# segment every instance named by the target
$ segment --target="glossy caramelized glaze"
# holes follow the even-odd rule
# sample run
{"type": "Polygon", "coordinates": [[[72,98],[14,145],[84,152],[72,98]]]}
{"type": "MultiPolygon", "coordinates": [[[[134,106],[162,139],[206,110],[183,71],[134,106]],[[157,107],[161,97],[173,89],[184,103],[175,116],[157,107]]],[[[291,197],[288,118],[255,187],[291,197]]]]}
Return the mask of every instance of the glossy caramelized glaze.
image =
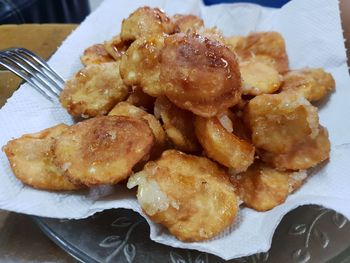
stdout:
{"type": "Polygon", "coordinates": [[[154,142],[154,138],[151,130],[146,122],[137,118],[120,116],[105,116],[94,118],[80,123],[71,127],[61,135],[60,139],[55,143],[55,163],[60,167],[65,168],[65,175],[69,177],[72,181],[81,183],[86,185],[107,184],[117,183],[125,179],[131,174],[133,166],[141,160],[145,156],[149,154],[154,142]]]}
{"type": "Polygon", "coordinates": [[[161,67],[160,82],[165,86],[164,93],[173,103],[179,107],[190,111],[198,115],[205,117],[209,117],[214,116],[230,107],[235,105],[239,101],[241,93],[241,83],[238,65],[234,54],[226,47],[217,42],[212,41],[197,34],[187,35],[180,33],[169,36],[165,40],[165,44],[161,54],[161,67]]]}

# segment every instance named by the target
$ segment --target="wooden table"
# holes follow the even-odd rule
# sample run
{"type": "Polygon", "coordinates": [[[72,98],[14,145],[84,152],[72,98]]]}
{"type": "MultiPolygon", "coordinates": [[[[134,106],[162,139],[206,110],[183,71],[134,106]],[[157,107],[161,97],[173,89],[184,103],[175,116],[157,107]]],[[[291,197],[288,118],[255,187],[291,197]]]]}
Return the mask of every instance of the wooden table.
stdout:
{"type": "MultiPolygon", "coordinates": [[[[46,59],[49,58],[60,45],[65,38],[75,29],[77,25],[69,24],[48,24],[44,25],[34,24],[28,24],[24,25],[0,25],[0,50],[13,47],[23,47],[32,51],[46,59]]],[[[6,71],[0,67],[0,107],[4,104],[7,98],[11,96],[11,95],[21,82],[21,79],[10,72],[6,71]]]]}

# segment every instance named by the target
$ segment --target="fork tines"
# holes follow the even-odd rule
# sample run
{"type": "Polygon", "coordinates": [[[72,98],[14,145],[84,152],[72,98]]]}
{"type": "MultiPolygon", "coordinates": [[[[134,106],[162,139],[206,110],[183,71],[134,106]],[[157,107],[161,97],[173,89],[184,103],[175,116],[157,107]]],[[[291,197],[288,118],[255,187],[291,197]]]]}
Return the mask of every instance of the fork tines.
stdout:
{"type": "Polygon", "coordinates": [[[0,65],[11,71],[27,82],[43,95],[47,98],[52,101],[56,100],[62,90],[62,85],[63,87],[65,81],[41,58],[32,52],[26,49],[22,48],[13,48],[1,51],[0,52],[0,65]]]}

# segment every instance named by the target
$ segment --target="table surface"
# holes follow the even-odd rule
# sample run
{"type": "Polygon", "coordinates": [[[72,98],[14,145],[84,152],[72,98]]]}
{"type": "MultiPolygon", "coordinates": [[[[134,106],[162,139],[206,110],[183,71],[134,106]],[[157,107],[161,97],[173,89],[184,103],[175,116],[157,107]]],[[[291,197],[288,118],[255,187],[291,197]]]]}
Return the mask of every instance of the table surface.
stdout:
{"type": "MultiPolygon", "coordinates": [[[[0,210],[0,262],[5,262],[9,263],[14,262],[18,263],[41,262],[48,262],[71,263],[78,262],[57,246],[47,237],[43,234],[29,216],[23,215],[0,210]]],[[[57,48],[66,37],[77,25],[14,25],[8,26],[3,24],[0,28],[0,50],[11,47],[18,46],[27,48],[35,52],[44,58],[48,58],[57,48]],[[41,38],[33,38],[34,31],[37,36],[39,31],[41,38]]],[[[21,80],[9,72],[0,71],[0,107],[4,104],[6,100],[20,84],[21,80]]],[[[343,23],[345,31],[344,34],[347,39],[350,39],[350,21],[350,1],[344,0],[341,3],[343,23]]],[[[349,58],[350,47],[349,40],[346,44],[349,58]]]]}

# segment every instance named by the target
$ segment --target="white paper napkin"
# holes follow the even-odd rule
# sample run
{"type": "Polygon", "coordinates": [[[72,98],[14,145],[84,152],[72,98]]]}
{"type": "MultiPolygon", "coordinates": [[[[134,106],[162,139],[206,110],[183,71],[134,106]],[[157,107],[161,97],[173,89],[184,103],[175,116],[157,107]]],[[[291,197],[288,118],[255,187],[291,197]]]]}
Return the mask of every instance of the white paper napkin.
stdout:
{"type": "MultiPolygon", "coordinates": [[[[319,172],[315,173],[301,189],[289,197],[285,203],[268,212],[260,213],[247,208],[241,209],[236,222],[220,236],[207,242],[183,243],[175,239],[163,228],[149,221],[151,228],[151,238],[158,242],[176,247],[190,248],[215,254],[225,259],[230,259],[268,250],[275,228],[286,213],[294,208],[303,204],[317,204],[337,210],[350,219],[350,131],[349,117],[350,83],[346,62],[346,56],[337,0],[294,0],[278,10],[261,7],[249,4],[229,4],[206,7],[198,0],[150,0],[119,1],[107,0],[78,27],[62,45],[49,62],[64,78],[68,78],[81,67],[79,57],[85,48],[91,45],[108,39],[119,32],[122,19],[138,7],[145,5],[162,8],[171,15],[177,13],[192,13],[202,16],[207,26],[216,26],[224,31],[226,35],[247,34],[253,31],[272,30],[280,32],[286,41],[291,68],[314,67],[323,67],[334,75],[338,89],[322,107],[319,112],[321,123],[328,128],[332,145],[331,160],[319,172]]],[[[111,193],[109,188],[105,196],[87,192],[73,193],[54,193],[37,190],[22,185],[12,174],[6,156],[0,152],[0,208],[23,213],[56,218],[84,218],[104,209],[115,208],[128,208],[141,213],[135,198],[135,192],[117,185],[111,193]]],[[[35,132],[62,122],[71,124],[72,120],[59,104],[52,104],[25,83],[8,101],[0,111],[0,147],[12,138],[18,137],[25,133],[35,132]]]]}

